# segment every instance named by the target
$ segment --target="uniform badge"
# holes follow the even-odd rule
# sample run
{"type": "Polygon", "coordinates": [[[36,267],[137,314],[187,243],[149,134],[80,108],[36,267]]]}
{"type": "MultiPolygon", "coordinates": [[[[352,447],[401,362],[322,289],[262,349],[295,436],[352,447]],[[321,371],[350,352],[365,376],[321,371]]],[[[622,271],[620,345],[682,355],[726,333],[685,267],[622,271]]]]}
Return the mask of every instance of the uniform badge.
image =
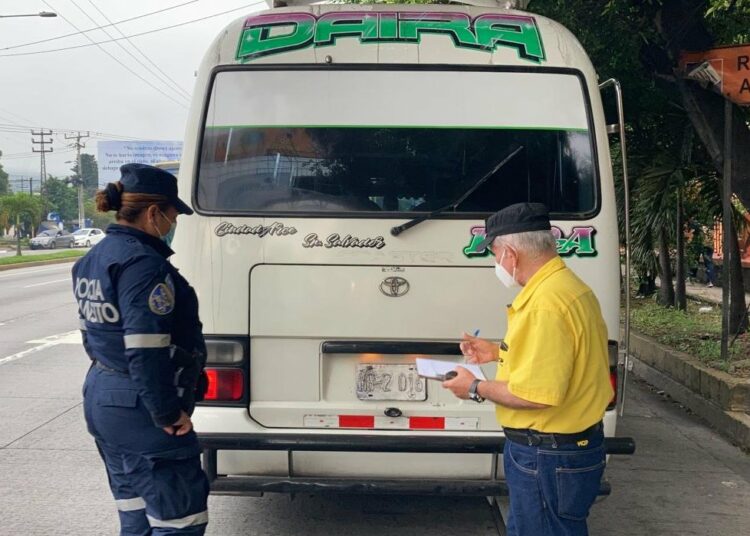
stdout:
{"type": "Polygon", "coordinates": [[[148,301],[150,310],[154,313],[160,315],[166,315],[172,312],[175,304],[175,300],[173,286],[166,283],[158,283],[150,293],[148,301]]]}

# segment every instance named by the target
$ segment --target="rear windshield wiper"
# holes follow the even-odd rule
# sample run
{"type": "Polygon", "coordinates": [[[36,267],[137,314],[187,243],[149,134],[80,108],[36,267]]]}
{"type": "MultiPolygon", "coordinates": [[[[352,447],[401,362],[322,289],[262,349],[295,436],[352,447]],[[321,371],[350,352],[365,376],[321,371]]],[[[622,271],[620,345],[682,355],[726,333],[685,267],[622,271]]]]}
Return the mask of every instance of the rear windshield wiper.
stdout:
{"type": "Polygon", "coordinates": [[[421,216],[412,219],[400,225],[395,226],[391,228],[391,235],[396,236],[416,225],[428,219],[430,219],[442,213],[451,209],[455,209],[482,185],[493,175],[518,154],[524,147],[523,145],[513,144],[508,151],[498,164],[493,167],[488,173],[483,176],[468,190],[455,201],[447,205],[421,216]]]}

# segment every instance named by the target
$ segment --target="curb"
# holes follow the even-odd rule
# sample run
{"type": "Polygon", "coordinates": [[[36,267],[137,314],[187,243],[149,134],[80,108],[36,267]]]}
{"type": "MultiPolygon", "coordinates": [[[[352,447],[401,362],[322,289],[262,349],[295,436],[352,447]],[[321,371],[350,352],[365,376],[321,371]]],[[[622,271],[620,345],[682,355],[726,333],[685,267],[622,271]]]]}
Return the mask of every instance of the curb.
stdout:
{"type": "Polygon", "coordinates": [[[74,262],[82,257],[78,256],[76,257],[72,257],[59,259],[55,259],[42,261],[32,261],[20,263],[5,265],[0,266],[0,272],[8,270],[17,269],[28,267],[41,266],[74,262]]]}
{"type": "Polygon", "coordinates": [[[712,369],[690,355],[675,350],[637,332],[632,331],[630,351],[633,356],[638,358],[643,363],[652,367],[686,388],[717,406],[722,410],[746,412],[750,411],[750,380],[746,379],[736,378],[726,373],[712,369]]]}
{"type": "Polygon", "coordinates": [[[667,393],[671,397],[689,409],[710,424],[715,430],[745,451],[750,453],[750,415],[741,411],[726,411],[717,406],[660,371],[642,361],[635,356],[631,356],[630,361],[633,365],[632,370],[633,374],[667,393]]]}

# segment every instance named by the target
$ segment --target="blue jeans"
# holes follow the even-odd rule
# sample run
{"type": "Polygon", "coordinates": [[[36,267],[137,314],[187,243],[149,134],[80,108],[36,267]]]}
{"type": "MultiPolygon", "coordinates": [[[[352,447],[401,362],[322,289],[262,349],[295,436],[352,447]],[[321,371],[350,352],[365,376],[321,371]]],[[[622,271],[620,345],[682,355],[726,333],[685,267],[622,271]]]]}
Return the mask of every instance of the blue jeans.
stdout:
{"type": "Polygon", "coordinates": [[[507,527],[507,536],[584,536],[588,534],[586,519],[597,496],[606,461],[603,440],[603,434],[601,430],[588,439],[588,444],[581,446],[575,444],[552,446],[528,446],[506,440],[504,451],[504,470],[510,494],[510,511],[507,527]]]}

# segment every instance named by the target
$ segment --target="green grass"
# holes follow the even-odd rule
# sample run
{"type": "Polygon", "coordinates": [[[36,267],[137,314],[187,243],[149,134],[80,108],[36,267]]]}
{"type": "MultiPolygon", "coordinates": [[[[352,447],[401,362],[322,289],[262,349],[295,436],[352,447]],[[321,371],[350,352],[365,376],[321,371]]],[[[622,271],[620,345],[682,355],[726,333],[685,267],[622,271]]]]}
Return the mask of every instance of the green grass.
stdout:
{"type": "Polygon", "coordinates": [[[692,301],[688,302],[687,312],[674,309],[668,309],[658,305],[650,298],[644,299],[631,299],[632,313],[631,321],[633,329],[654,338],[661,343],[695,357],[708,366],[742,377],[750,377],[750,333],[739,336],[730,349],[730,356],[728,360],[721,360],[721,308],[715,305],[692,301]],[[699,312],[699,308],[711,307],[709,312],[699,312]]]}
{"type": "Polygon", "coordinates": [[[80,250],[69,250],[67,251],[62,251],[54,253],[35,255],[10,256],[0,258],[0,266],[50,260],[70,258],[76,258],[84,255],[86,251],[80,250]]]}

